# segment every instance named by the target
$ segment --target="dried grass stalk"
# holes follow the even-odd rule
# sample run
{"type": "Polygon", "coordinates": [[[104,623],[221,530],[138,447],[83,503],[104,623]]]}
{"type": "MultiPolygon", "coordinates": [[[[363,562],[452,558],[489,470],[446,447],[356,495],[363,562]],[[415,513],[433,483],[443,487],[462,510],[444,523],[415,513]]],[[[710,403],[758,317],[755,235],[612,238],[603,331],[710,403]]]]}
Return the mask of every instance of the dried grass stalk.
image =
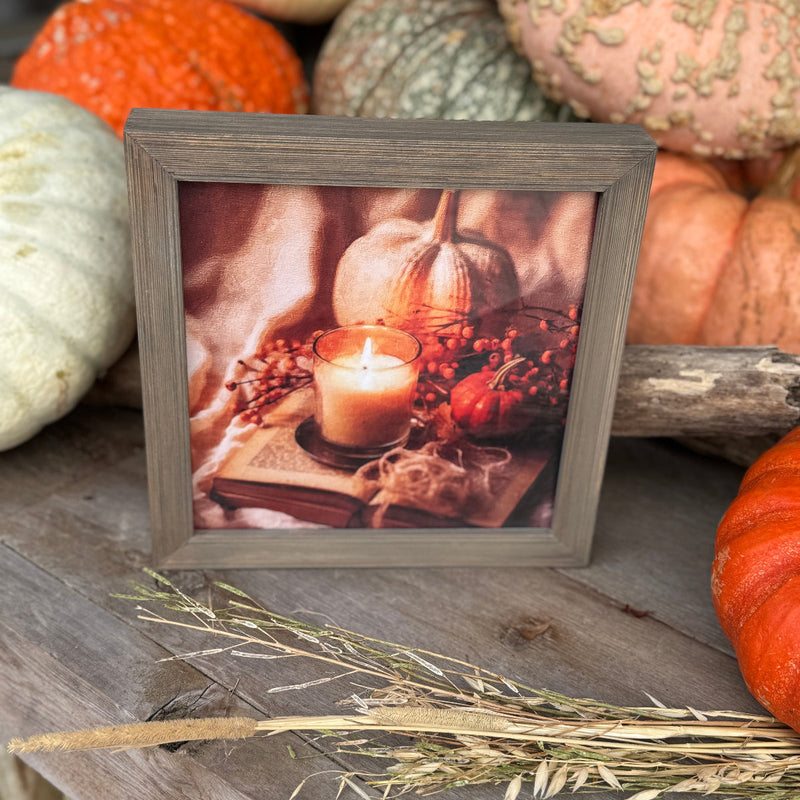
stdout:
{"type": "Polygon", "coordinates": [[[131,749],[187,741],[198,741],[222,738],[227,739],[249,738],[256,733],[257,720],[246,718],[210,718],[196,719],[165,720],[110,726],[67,732],[42,734],[25,739],[13,739],[8,746],[10,752],[21,753],[64,750],[131,749]]]}
{"type": "MultiPolygon", "coordinates": [[[[334,735],[338,752],[360,754],[391,762],[377,774],[357,776],[391,796],[408,792],[431,793],[466,784],[506,784],[505,800],[516,800],[525,781],[533,784],[534,798],[548,798],[560,793],[615,789],[629,794],[631,800],[654,800],[671,791],[774,800],[796,800],[800,795],[800,736],[771,717],[730,712],[667,708],[663,706],[624,707],[532,689],[492,672],[446,656],[376,640],[332,626],[319,627],[269,613],[235,587],[216,585],[233,598],[217,609],[192,599],[163,577],[151,572],[157,588],[139,585],[131,599],[191,616],[187,622],[139,605],[141,619],[205,632],[225,642],[224,646],[184,654],[175,658],[216,655],[264,659],[305,657],[338,667],[338,675],[300,684],[275,687],[269,691],[287,691],[357,675],[359,689],[341,702],[354,708],[356,713],[264,719],[228,718],[141,723],[15,740],[9,746],[14,751],[145,747],[175,741],[245,737],[289,731],[315,731],[334,735]],[[379,731],[408,735],[408,744],[380,747],[377,738],[363,738],[379,731]],[[363,735],[354,742],[346,737],[350,731],[363,735]],[[376,685],[365,690],[366,678],[376,685]]],[[[342,775],[348,783],[355,775],[342,775]]]]}

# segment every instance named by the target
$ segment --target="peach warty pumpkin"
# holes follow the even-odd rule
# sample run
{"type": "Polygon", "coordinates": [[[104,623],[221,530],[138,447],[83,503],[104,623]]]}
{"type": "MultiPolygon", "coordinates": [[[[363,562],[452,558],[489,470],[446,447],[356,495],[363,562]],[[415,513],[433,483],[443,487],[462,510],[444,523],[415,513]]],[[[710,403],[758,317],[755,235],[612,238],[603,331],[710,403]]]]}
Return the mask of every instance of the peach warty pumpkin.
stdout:
{"type": "Polygon", "coordinates": [[[800,72],[800,6],[795,2],[720,0],[682,0],[594,2],[587,0],[561,0],[557,3],[540,0],[498,0],[511,40],[529,60],[534,77],[552,99],[570,104],[578,115],[600,122],[641,124],[662,148],[697,156],[742,159],[768,155],[800,140],[800,119],[797,76],[800,72]]]}

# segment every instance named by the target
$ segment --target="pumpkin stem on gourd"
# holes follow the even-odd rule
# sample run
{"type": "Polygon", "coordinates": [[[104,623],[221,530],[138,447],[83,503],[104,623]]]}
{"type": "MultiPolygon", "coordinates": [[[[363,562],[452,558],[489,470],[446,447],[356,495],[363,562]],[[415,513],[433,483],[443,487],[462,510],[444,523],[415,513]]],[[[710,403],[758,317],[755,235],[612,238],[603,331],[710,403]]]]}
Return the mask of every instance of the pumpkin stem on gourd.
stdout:
{"type": "Polygon", "coordinates": [[[520,356],[502,365],[494,374],[494,375],[487,385],[490,390],[496,390],[500,388],[505,388],[504,383],[505,379],[516,365],[526,360],[526,356],[520,356]]]}
{"type": "Polygon", "coordinates": [[[783,160],[773,176],[764,187],[760,193],[761,195],[777,197],[791,197],[793,187],[800,176],[800,144],[787,150],[783,160]]]}
{"type": "Polygon", "coordinates": [[[443,190],[433,219],[433,240],[437,242],[453,242],[455,238],[456,228],[456,219],[458,207],[458,192],[455,190],[443,190]]]}

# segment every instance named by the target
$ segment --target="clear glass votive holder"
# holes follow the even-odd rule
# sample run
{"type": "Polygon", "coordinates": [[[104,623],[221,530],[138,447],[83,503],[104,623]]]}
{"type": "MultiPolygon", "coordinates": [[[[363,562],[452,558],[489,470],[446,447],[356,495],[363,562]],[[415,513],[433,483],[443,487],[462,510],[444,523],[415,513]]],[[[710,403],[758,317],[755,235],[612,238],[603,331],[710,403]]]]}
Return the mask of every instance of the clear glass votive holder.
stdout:
{"type": "Polygon", "coordinates": [[[314,381],[316,405],[314,416],[318,435],[329,444],[355,455],[375,456],[406,443],[411,430],[413,401],[418,377],[418,361],[422,347],[416,337],[399,329],[376,325],[354,325],[332,329],[319,336],[314,343],[314,381]]]}

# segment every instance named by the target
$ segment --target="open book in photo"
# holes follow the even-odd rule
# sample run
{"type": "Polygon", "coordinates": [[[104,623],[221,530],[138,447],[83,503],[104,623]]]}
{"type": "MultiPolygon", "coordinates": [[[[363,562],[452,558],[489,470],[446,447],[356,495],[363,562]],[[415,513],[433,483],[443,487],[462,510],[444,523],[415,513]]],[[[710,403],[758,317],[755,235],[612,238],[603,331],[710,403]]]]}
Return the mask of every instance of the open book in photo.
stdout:
{"type": "MultiPolygon", "coordinates": [[[[297,443],[294,428],[282,426],[255,430],[247,442],[231,452],[214,479],[210,497],[228,508],[259,507],[285,512],[300,520],[340,528],[378,527],[393,528],[462,527],[490,528],[515,525],[528,526],[538,505],[550,501],[555,482],[558,452],[549,440],[543,444],[519,443],[507,448],[510,458],[501,466],[493,471],[481,498],[468,498],[458,513],[442,513],[447,503],[434,504],[437,508],[423,507],[409,498],[382,488],[379,482],[366,479],[359,472],[332,467],[313,458],[297,443]]],[[[473,468],[466,462],[467,475],[473,468]]]]}

